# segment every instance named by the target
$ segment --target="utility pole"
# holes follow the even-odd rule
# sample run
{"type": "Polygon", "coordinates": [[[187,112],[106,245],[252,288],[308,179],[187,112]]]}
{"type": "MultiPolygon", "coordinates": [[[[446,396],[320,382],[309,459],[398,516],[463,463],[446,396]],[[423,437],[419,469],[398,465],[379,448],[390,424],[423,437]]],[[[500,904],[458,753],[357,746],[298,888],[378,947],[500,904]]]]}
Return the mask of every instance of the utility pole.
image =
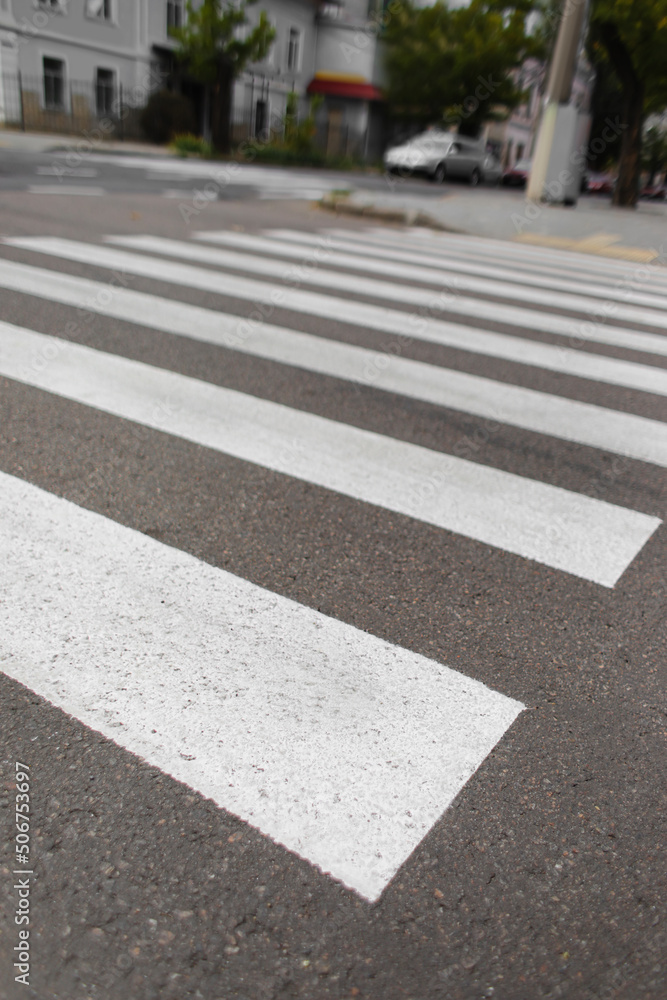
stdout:
{"type": "Polygon", "coordinates": [[[558,35],[550,69],[543,112],[535,148],[527,195],[530,200],[539,201],[545,200],[574,205],[579,190],[582,163],[573,163],[572,155],[581,125],[578,109],[570,104],[572,88],[586,15],[588,0],[564,0],[558,35]]]}

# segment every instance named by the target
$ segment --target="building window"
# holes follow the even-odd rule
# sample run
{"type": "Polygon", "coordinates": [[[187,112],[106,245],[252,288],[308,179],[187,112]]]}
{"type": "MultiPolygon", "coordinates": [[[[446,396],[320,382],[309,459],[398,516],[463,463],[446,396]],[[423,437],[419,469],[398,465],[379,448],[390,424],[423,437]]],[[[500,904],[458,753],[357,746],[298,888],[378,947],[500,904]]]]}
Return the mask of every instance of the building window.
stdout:
{"type": "Polygon", "coordinates": [[[287,55],[287,69],[291,71],[298,71],[300,63],[301,32],[299,28],[290,28],[289,35],[287,55]]]}
{"type": "Polygon", "coordinates": [[[44,57],[43,62],[44,100],[45,108],[51,110],[64,110],[65,104],[65,65],[62,60],[44,57]]]}
{"type": "Polygon", "coordinates": [[[112,70],[97,68],[96,73],[95,87],[96,93],[96,105],[97,115],[101,117],[111,114],[114,102],[115,88],[115,76],[112,70]]]}
{"type": "Polygon", "coordinates": [[[167,0],[167,32],[169,33],[174,30],[182,28],[183,22],[183,4],[182,0],[167,0]]]}
{"type": "Polygon", "coordinates": [[[113,20],[112,0],[86,0],[86,15],[91,18],[109,22],[113,20]]]}

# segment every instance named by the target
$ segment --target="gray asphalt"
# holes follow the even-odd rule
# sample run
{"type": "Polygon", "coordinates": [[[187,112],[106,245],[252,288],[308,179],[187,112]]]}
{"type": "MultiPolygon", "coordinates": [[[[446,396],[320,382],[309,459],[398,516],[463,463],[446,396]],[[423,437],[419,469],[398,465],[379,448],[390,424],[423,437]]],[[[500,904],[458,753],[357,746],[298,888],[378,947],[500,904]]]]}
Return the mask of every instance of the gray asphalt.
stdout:
{"type": "MultiPolygon", "coordinates": [[[[8,380],[0,380],[0,469],[361,629],[456,667],[528,706],[373,906],[238,820],[0,674],[0,736],[3,752],[2,837],[10,847],[14,833],[13,761],[28,758],[34,778],[33,819],[37,877],[32,893],[33,986],[12,985],[15,894],[8,860],[0,868],[0,997],[46,1000],[199,998],[203,1000],[367,1000],[552,1000],[662,1000],[667,993],[664,870],[665,527],[660,528],[612,591],[514,556],[8,380]]],[[[98,316],[88,317],[74,335],[64,332],[75,310],[16,293],[2,292],[0,318],[448,453],[465,437],[476,442],[475,460],[665,518],[665,474],[654,467],[591,449],[503,426],[491,433],[481,419],[98,316]]],[[[56,235],[96,242],[109,233],[147,233],[185,239],[196,229],[291,227],[315,232],[331,225],[331,218],[301,202],[218,201],[206,206],[188,228],[175,203],[137,190],[100,199],[34,196],[14,190],[0,194],[1,235],[56,235]]],[[[406,356],[665,420],[664,399],[415,341],[406,356]]],[[[278,309],[272,321],[319,335],[385,349],[392,337],[278,309]]],[[[131,277],[131,288],[244,315],[248,302],[131,277]]],[[[0,257],[105,281],[104,272],[0,245],[0,257]]],[[[587,350],[644,362],[646,356],[590,345],[587,350]]],[[[362,230],[362,221],[337,219],[336,226],[362,230]]]]}
{"type": "MultiPolygon", "coordinates": [[[[122,159],[122,152],[111,153],[94,151],[89,155],[84,149],[82,154],[58,148],[58,142],[56,137],[53,150],[39,153],[5,149],[0,149],[0,190],[25,191],[31,186],[55,184],[102,187],[110,193],[160,194],[164,188],[190,190],[198,184],[186,178],[150,179],[150,170],[127,167],[113,161],[122,159]],[[79,176],[81,170],[88,172],[93,171],[95,176],[79,176]],[[44,174],[44,170],[53,171],[53,175],[44,174]]],[[[307,180],[316,184],[322,183],[341,190],[350,188],[381,193],[399,191],[406,195],[414,194],[429,199],[442,197],[449,191],[467,190],[468,185],[464,183],[434,184],[424,178],[387,177],[377,172],[315,170],[305,168],[292,170],[295,190],[307,180]]],[[[221,191],[219,197],[223,200],[246,200],[255,196],[261,188],[251,185],[234,184],[221,191]]],[[[173,164],[176,173],[192,164],[194,173],[201,167],[201,161],[170,158],[167,162],[173,164]]],[[[272,174],[284,168],[262,167],[269,187],[272,174]]],[[[224,168],[225,164],[211,161],[211,170],[224,168]]],[[[165,155],[155,155],[155,163],[165,163],[165,155]]],[[[493,190],[492,186],[485,185],[484,190],[493,190]]]]}

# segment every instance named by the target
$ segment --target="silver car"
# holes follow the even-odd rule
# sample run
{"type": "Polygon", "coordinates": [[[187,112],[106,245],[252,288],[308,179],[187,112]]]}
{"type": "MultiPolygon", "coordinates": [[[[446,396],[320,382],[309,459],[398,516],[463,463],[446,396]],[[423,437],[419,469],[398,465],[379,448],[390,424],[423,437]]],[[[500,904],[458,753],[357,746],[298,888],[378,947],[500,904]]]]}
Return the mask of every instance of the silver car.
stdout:
{"type": "Polygon", "coordinates": [[[497,182],[502,172],[499,163],[493,155],[487,152],[484,143],[477,140],[433,129],[417,136],[402,145],[388,149],[384,156],[384,166],[390,173],[413,174],[425,174],[438,184],[446,179],[455,178],[467,179],[473,186],[482,181],[497,182]]]}

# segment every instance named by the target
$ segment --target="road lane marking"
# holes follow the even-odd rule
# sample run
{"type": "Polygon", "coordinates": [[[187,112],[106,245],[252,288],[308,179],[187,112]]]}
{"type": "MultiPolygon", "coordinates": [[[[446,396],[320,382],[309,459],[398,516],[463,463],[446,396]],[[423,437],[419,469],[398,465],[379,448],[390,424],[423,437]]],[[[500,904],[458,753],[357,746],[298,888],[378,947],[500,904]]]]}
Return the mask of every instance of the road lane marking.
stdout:
{"type": "Polygon", "coordinates": [[[59,184],[60,185],[30,185],[28,189],[29,193],[44,195],[87,196],[101,197],[106,195],[106,190],[100,187],[91,186],[59,184]]]}
{"type": "Polygon", "coordinates": [[[520,233],[513,238],[518,242],[527,243],[596,254],[600,256],[624,259],[641,263],[649,263],[659,256],[658,250],[619,244],[612,245],[617,237],[609,239],[604,234],[600,234],[596,237],[589,237],[581,239],[576,239],[527,233],[520,233]]]}
{"type": "Polygon", "coordinates": [[[667,423],[564,398],[470,374],[402,358],[265,323],[250,323],[248,319],[117,287],[110,296],[107,284],[0,259],[0,286],[161,331],[220,346],[292,366],[432,403],[517,427],[667,467],[667,423]]]}
{"type": "Polygon", "coordinates": [[[5,323],[0,323],[0,374],[75,401],[361,501],[408,516],[607,587],[613,587],[661,523],[660,519],[556,487],[238,392],[5,323]],[[46,359],[46,364],[34,364],[35,357],[46,359]]]}
{"type": "MultiPolygon", "coordinates": [[[[521,288],[515,296],[512,285],[528,285],[545,290],[537,300],[549,305],[561,305],[562,297],[555,298],[545,289],[601,299],[612,302],[622,302],[663,310],[667,308],[667,295],[648,294],[630,289],[626,291],[597,286],[590,283],[576,287],[571,281],[529,275],[509,269],[497,269],[457,262],[438,267],[437,263],[425,261],[416,254],[401,254],[401,260],[389,259],[390,252],[378,248],[373,256],[361,254],[348,244],[320,241],[320,246],[309,254],[302,248],[288,241],[249,234],[228,232],[220,233],[201,232],[193,235],[195,239],[202,242],[307,262],[312,260],[325,266],[338,267],[357,272],[368,272],[398,279],[403,282],[413,281],[441,285],[451,272],[463,291],[477,291],[506,298],[518,298],[524,293],[521,288]]],[[[114,238],[111,242],[132,247],[136,237],[114,238]]],[[[667,337],[654,336],[655,343],[661,344],[663,353],[667,354],[667,337]]],[[[641,335],[635,332],[634,336],[641,341],[641,335]]],[[[498,304],[494,302],[492,306],[497,310],[498,304]]],[[[648,350],[639,346],[638,350],[648,350]]]]}
{"type": "Polygon", "coordinates": [[[373,902],[525,707],[447,667],[284,598],[23,481],[0,472],[0,575],[3,587],[0,669],[88,726],[230,811],[373,902]]]}
{"type": "Polygon", "coordinates": [[[89,178],[94,178],[98,176],[98,171],[91,168],[74,168],[66,166],[55,165],[53,166],[40,166],[36,168],[36,175],[43,176],[56,176],[60,178],[66,177],[89,178]]]}
{"type": "MultiPolygon", "coordinates": [[[[567,347],[551,345],[430,318],[419,313],[409,313],[286,286],[278,286],[252,279],[102,246],[48,237],[3,239],[6,244],[35,252],[153,279],[158,281],[242,299],[276,308],[282,308],[441,345],[591,380],[667,396],[667,371],[650,366],[587,353],[567,347]]],[[[301,275],[288,269],[283,274],[284,280],[299,283],[301,275]]]]}
{"type": "Polygon", "coordinates": [[[189,190],[183,189],[171,188],[169,189],[163,189],[161,193],[162,197],[173,199],[179,199],[185,201],[190,201],[195,198],[210,202],[218,200],[218,193],[204,190],[189,190]]]}

